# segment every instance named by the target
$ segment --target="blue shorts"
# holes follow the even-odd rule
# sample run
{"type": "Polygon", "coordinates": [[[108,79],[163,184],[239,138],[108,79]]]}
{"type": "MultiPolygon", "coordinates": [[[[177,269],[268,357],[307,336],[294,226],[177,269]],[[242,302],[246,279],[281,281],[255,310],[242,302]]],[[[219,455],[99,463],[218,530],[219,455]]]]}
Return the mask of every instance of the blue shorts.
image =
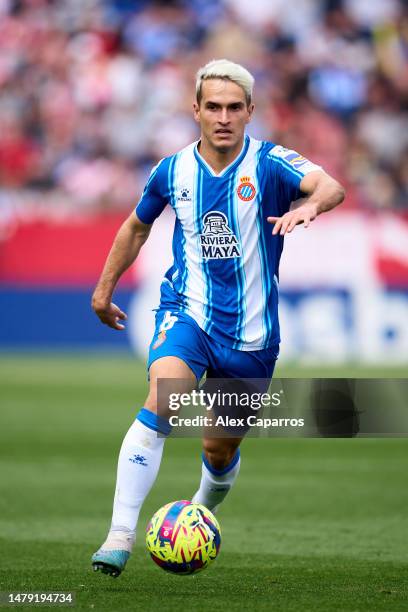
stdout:
{"type": "Polygon", "coordinates": [[[234,349],[221,345],[204,332],[190,316],[182,312],[159,309],[156,314],[156,329],[149,349],[148,370],[155,360],[167,356],[174,356],[183,360],[191,369],[199,382],[206,371],[208,378],[222,378],[271,379],[279,351],[279,346],[255,351],[243,351],[234,349]]]}

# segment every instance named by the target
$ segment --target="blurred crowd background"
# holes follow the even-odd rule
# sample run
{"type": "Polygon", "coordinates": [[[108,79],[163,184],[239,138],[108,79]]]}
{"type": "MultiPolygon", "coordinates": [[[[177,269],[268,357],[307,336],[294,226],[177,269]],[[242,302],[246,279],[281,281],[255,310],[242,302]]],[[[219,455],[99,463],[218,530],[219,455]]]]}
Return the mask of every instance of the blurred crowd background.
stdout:
{"type": "Polygon", "coordinates": [[[0,0],[0,216],[73,215],[105,210],[127,210],[136,203],[152,165],[198,137],[198,129],[192,118],[195,70],[211,59],[224,57],[244,64],[256,76],[256,116],[248,131],[257,138],[276,142],[300,151],[345,183],[348,190],[347,206],[369,209],[408,209],[408,5],[402,0],[197,0],[0,0]]]}

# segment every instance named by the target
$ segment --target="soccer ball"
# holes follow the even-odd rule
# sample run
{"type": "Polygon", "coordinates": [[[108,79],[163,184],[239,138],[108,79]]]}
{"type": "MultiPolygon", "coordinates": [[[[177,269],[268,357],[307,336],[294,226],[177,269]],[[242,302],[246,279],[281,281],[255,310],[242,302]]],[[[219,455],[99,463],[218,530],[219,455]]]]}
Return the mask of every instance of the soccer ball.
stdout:
{"type": "Polygon", "coordinates": [[[167,571],[182,575],[195,573],[204,569],[217,557],[221,542],[220,527],[216,518],[205,506],[185,500],[181,500],[166,504],[156,512],[147,526],[146,535],[146,546],[154,562],[162,568],[167,571]]]}

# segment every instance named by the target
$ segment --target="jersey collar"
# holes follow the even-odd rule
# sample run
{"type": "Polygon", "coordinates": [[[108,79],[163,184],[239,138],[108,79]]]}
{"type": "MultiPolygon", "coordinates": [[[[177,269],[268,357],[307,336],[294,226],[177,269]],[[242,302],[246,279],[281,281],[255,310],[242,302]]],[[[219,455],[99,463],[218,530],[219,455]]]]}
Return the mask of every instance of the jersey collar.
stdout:
{"type": "Polygon", "coordinates": [[[206,173],[215,178],[219,178],[223,177],[228,173],[234,169],[241,163],[245,156],[248,150],[250,142],[250,139],[248,135],[245,135],[243,146],[240,153],[235,160],[221,171],[222,172],[217,175],[211,167],[204,159],[198,151],[198,147],[199,141],[195,144],[194,149],[194,154],[197,161],[199,163],[206,173]]]}

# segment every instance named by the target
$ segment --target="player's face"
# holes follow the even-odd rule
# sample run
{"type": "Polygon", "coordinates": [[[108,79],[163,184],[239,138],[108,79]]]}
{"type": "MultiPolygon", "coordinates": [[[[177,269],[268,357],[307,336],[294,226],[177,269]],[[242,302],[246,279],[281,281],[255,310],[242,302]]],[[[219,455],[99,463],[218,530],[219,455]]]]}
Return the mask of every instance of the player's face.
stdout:
{"type": "Polygon", "coordinates": [[[212,147],[220,151],[227,151],[242,145],[245,127],[251,118],[254,106],[253,104],[247,106],[245,94],[242,88],[232,81],[220,79],[207,79],[202,84],[202,96],[200,104],[194,103],[194,115],[201,128],[201,138],[206,140],[212,147]]]}

